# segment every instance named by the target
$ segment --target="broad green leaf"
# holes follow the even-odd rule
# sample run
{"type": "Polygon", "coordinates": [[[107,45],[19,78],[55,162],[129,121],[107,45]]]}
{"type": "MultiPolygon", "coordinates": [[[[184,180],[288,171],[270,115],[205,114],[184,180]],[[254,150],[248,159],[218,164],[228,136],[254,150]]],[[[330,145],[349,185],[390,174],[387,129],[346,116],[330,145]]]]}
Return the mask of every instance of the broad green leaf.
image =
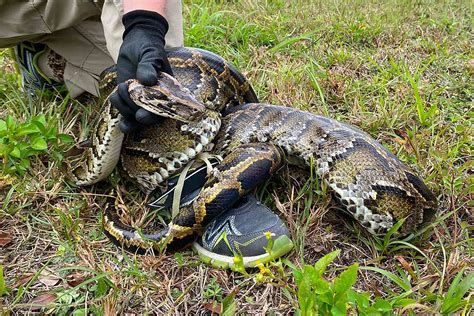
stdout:
{"type": "Polygon", "coordinates": [[[16,127],[16,123],[13,118],[14,117],[8,116],[7,115],[6,122],[6,128],[11,131],[15,129],[16,127]]]}
{"type": "Polygon", "coordinates": [[[359,265],[357,263],[350,266],[337,277],[333,282],[333,290],[335,297],[336,302],[343,297],[346,293],[355,283],[357,279],[357,273],[359,265]]]}
{"type": "Polygon", "coordinates": [[[344,301],[339,301],[341,302],[337,302],[332,306],[331,311],[332,315],[336,315],[345,316],[346,314],[346,305],[344,301]]]}
{"type": "Polygon", "coordinates": [[[30,166],[30,161],[27,159],[22,159],[18,165],[21,169],[19,170],[23,170],[26,171],[30,166]]]}
{"type": "Polygon", "coordinates": [[[36,126],[43,135],[46,134],[46,128],[44,124],[38,121],[34,120],[31,123],[36,126]]]}
{"type": "Polygon", "coordinates": [[[21,136],[34,134],[40,132],[39,128],[34,124],[30,123],[26,124],[23,124],[17,129],[16,134],[17,136],[21,136]]]}
{"type": "Polygon", "coordinates": [[[222,316],[230,316],[235,315],[237,309],[237,305],[235,301],[235,297],[237,293],[237,291],[232,291],[230,294],[225,297],[221,304],[221,306],[222,316]]]}
{"type": "Polygon", "coordinates": [[[45,134],[48,139],[55,139],[57,136],[58,132],[56,127],[54,126],[47,128],[46,132],[45,134]]]}
{"type": "Polygon", "coordinates": [[[379,298],[378,297],[373,305],[373,308],[377,309],[379,311],[391,311],[392,309],[392,305],[387,301],[379,298]]]}
{"type": "Polygon", "coordinates": [[[0,155],[7,156],[10,152],[12,150],[11,145],[7,144],[0,143],[0,155]]]}
{"type": "Polygon", "coordinates": [[[355,303],[358,307],[359,309],[362,308],[364,309],[370,306],[370,294],[368,293],[359,293],[353,290],[350,290],[346,293],[348,293],[348,301],[355,303]]]}
{"type": "Polygon", "coordinates": [[[298,287],[303,290],[307,290],[309,294],[314,293],[321,294],[330,291],[330,284],[326,281],[319,275],[314,267],[309,265],[305,265],[301,274],[301,276],[297,282],[298,287]]]}
{"type": "Polygon", "coordinates": [[[51,152],[52,157],[57,161],[62,161],[64,159],[64,155],[61,153],[57,151],[52,151],[54,152],[51,152]]]}
{"type": "Polygon", "coordinates": [[[109,285],[110,281],[105,276],[103,277],[98,279],[97,282],[96,293],[96,297],[100,297],[106,294],[107,294],[108,291],[110,287],[109,285]]]}
{"type": "Polygon", "coordinates": [[[21,158],[21,152],[19,148],[20,147],[14,147],[12,151],[10,153],[11,156],[17,158],[21,158]]]}
{"type": "Polygon", "coordinates": [[[314,266],[315,269],[317,274],[320,276],[324,273],[327,267],[340,253],[340,249],[338,249],[334,251],[328,254],[327,254],[317,261],[314,266]]]}
{"type": "Polygon", "coordinates": [[[299,270],[294,269],[293,271],[293,275],[295,278],[295,280],[298,286],[302,281],[303,279],[303,275],[301,271],[299,270]]]}
{"type": "Polygon", "coordinates": [[[74,296],[72,291],[68,291],[70,292],[60,293],[59,297],[59,301],[63,304],[68,305],[72,304],[73,300],[74,300],[74,296]]]}
{"type": "Polygon", "coordinates": [[[86,310],[82,308],[83,309],[77,309],[72,312],[72,316],[86,316],[86,310]]]}
{"type": "Polygon", "coordinates": [[[333,296],[331,291],[329,291],[316,295],[316,300],[318,304],[319,306],[321,301],[322,302],[328,305],[332,305],[334,303],[333,296]]]}
{"type": "Polygon", "coordinates": [[[311,284],[312,292],[316,294],[320,294],[329,293],[330,291],[330,283],[321,278],[317,278],[319,279],[315,279],[311,280],[311,284]]]}
{"type": "Polygon", "coordinates": [[[37,137],[33,139],[31,143],[31,147],[36,150],[46,150],[48,147],[46,142],[43,138],[39,137],[37,137]]]}
{"type": "Polygon", "coordinates": [[[26,143],[22,142],[15,145],[15,147],[17,147],[20,149],[22,158],[25,158],[36,155],[37,153],[37,152],[33,147],[32,149],[31,143],[26,143]]]}
{"type": "Polygon", "coordinates": [[[46,126],[46,118],[44,114],[43,114],[33,117],[32,121],[35,122],[39,123],[40,124],[44,127],[46,126]]]}
{"type": "Polygon", "coordinates": [[[58,134],[58,137],[61,142],[66,143],[72,143],[74,142],[74,138],[72,136],[65,134],[58,134]]]}
{"type": "Polygon", "coordinates": [[[8,130],[7,129],[7,125],[5,120],[1,119],[0,120],[0,132],[8,130]]]}
{"type": "Polygon", "coordinates": [[[314,301],[312,298],[307,298],[303,301],[299,301],[300,303],[301,315],[305,316],[308,315],[316,315],[316,313],[314,301]]]}

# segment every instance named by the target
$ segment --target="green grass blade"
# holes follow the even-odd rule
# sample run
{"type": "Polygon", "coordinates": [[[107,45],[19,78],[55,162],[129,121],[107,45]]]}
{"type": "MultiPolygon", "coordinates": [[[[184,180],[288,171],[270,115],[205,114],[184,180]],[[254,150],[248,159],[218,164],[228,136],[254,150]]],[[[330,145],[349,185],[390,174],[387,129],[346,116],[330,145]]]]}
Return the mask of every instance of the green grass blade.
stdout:
{"type": "Polygon", "coordinates": [[[4,266],[0,265],[0,297],[4,295],[5,294],[7,294],[7,290],[5,281],[3,273],[3,267],[4,266]]]}
{"type": "Polygon", "coordinates": [[[388,279],[392,281],[406,291],[410,291],[411,289],[411,285],[393,273],[376,267],[363,266],[365,267],[360,267],[360,269],[377,272],[388,278],[388,279]]]}
{"type": "Polygon", "coordinates": [[[461,269],[451,283],[447,293],[445,294],[441,308],[441,313],[451,313],[456,311],[463,306],[465,303],[462,298],[470,289],[474,287],[474,272],[469,274],[463,279],[462,279],[465,269],[461,269]]]}
{"type": "Polygon", "coordinates": [[[404,218],[403,218],[393,225],[385,235],[383,239],[383,250],[386,251],[390,243],[391,239],[391,238],[400,228],[402,226],[406,219],[404,218]]]}
{"type": "Polygon", "coordinates": [[[308,32],[297,36],[292,37],[282,41],[267,51],[270,53],[273,53],[278,51],[285,47],[289,46],[297,42],[304,40],[313,40],[312,36],[317,32],[313,31],[312,32],[308,32]]]}

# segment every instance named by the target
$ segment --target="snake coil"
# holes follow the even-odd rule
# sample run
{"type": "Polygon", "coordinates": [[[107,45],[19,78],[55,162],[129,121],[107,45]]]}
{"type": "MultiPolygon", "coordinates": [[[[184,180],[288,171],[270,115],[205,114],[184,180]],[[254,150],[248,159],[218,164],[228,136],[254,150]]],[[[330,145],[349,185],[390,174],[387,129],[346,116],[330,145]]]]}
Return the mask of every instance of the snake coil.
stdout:
{"type": "Polygon", "coordinates": [[[158,232],[135,229],[124,224],[110,207],[104,217],[104,230],[114,241],[132,250],[153,248],[158,249],[178,247],[188,243],[204,226],[267,178],[284,163],[294,163],[315,169],[319,177],[325,181],[344,210],[372,234],[383,234],[401,219],[406,219],[400,230],[403,234],[411,232],[432,219],[437,207],[436,199],[421,179],[384,147],[368,135],[355,127],[332,119],[291,108],[260,103],[248,82],[233,66],[215,54],[200,49],[180,48],[169,52],[169,59],[175,78],[163,74],[157,86],[147,87],[135,81],[128,82],[131,97],[137,105],[166,118],[162,124],[148,127],[125,137],[118,131],[119,113],[111,107],[107,96],[114,85],[115,72],[111,68],[102,75],[102,93],[105,97],[101,102],[103,108],[100,119],[92,135],[93,146],[83,154],[82,163],[72,169],[71,176],[78,185],[90,185],[107,177],[119,161],[127,174],[149,192],[157,188],[171,176],[178,173],[200,153],[207,152],[224,157],[222,163],[215,168],[196,200],[189,206],[182,208],[169,226],[158,232]]]}

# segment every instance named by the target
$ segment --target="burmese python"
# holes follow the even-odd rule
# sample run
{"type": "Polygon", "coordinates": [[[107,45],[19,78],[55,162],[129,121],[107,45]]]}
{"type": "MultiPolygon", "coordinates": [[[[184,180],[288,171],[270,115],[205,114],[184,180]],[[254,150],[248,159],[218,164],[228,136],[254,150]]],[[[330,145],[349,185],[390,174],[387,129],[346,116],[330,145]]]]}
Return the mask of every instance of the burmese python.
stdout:
{"type": "Polygon", "coordinates": [[[93,134],[93,145],[83,156],[83,163],[72,169],[72,175],[78,185],[92,184],[107,177],[120,159],[124,170],[148,192],[158,187],[202,152],[211,152],[224,157],[223,162],[214,169],[192,207],[182,208],[166,229],[156,232],[143,231],[123,224],[110,207],[104,216],[104,227],[107,234],[125,247],[138,249],[172,247],[186,243],[218,214],[229,208],[240,198],[266,179],[284,163],[289,163],[314,168],[318,176],[325,181],[342,207],[370,232],[376,234],[383,234],[402,218],[406,219],[400,231],[406,234],[433,218],[437,204],[434,196],[421,179],[391,153],[367,134],[354,127],[326,117],[319,116],[292,108],[259,103],[250,85],[236,69],[218,56],[203,50],[186,48],[169,51],[169,58],[176,80],[164,73],[155,87],[146,87],[133,80],[129,81],[129,91],[132,99],[140,106],[167,119],[161,124],[145,128],[124,138],[116,126],[121,116],[111,107],[107,97],[114,86],[114,69],[106,70],[102,76],[103,112],[93,134]]]}

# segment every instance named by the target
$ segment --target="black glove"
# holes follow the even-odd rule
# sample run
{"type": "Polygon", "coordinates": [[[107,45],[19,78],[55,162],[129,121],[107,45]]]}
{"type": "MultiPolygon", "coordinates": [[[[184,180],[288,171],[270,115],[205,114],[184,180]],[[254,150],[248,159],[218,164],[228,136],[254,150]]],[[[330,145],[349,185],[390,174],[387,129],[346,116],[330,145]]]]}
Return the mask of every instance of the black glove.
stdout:
{"type": "Polygon", "coordinates": [[[162,118],[148,111],[138,107],[130,98],[128,91],[128,86],[124,81],[133,78],[138,79],[142,84],[150,86],[156,84],[159,72],[162,71],[172,75],[172,71],[164,48],[165,44],[165,35],[168,30],[168,24],[165,18],[156,12],[141,10],[136,10],[125,14],[122,19],[125,29],[123,36],[123,43],[120,49],[117,63],[118,83],[119,83],[117,91],[110,98],[111,104],[117,108],[123,116],[123,120],[120,124],[120,129],[125,133],[131,132],[142,124],[152,124],[162,122],[162,118]]]}

